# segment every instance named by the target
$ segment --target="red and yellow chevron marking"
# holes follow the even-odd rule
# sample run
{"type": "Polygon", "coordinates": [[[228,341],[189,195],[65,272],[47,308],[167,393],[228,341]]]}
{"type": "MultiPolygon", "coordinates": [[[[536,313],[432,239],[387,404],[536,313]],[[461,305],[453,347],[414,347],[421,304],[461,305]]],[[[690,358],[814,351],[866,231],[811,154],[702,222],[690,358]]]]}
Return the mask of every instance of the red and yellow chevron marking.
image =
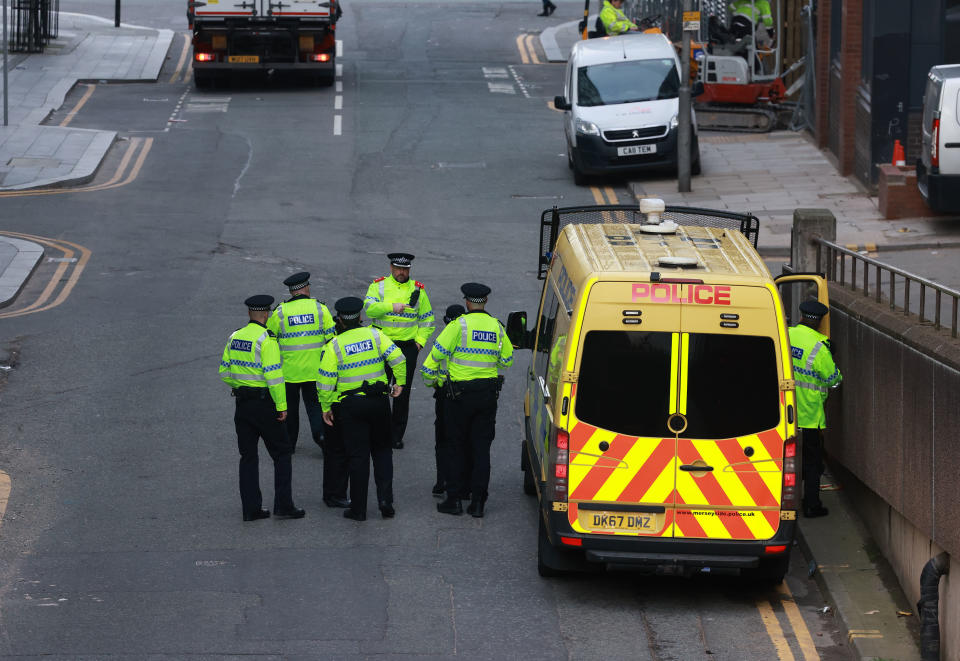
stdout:
{"type": "Polygon", "coordinates": [[[569,497],[568,520],[574,531],[605,534],[728,539],[768,539],[774,536],[780,524],[783,440],[778,429],[733,439],[709,440],[637,438],[603,430],[576,420],[570,432],[569,497]],[[663,505],[667,511],[656,519],[661,525],[656,532],[596,531],[584,528],[579,521],[576,500],[604,503],[663,505]],[[691,464],[698,460],[712,466],[715,470],[693,473],[678,470],[679,464],[691,464]],[[610,445],[603,453],[598,445],[605,440],[610,445]],[[749,446],[753,451],[749,458],[745,451],[749,446]]]}

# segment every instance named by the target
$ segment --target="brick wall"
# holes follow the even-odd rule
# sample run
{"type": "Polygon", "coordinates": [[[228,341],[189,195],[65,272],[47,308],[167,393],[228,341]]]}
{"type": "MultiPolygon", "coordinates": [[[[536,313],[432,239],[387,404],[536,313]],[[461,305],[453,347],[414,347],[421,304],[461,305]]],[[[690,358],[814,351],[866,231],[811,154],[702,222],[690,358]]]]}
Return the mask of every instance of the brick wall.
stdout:
{"type": "Polygon", "coordinates": [[[899,167],[889,164],[881,164],[878,169],[878,204],[881,214],[888,219],[925,217],[950,215],[932,210],[925,202],[920,194],[917,184],[916,170],[914,166],[899,167]]]}
{"type": "Polygon", "coordinates": [[[854,92],[860,84],[862,40],[863,8],[863,0],[842,0],[842,26],[841,53],[842,93],[840,124],[840,148],[838,156],[840,174],[846,176],[854,171],[857,96],[854,92]]]}
{"type": "Polygon", "coordinates": [[[914,110],[908,112],[907,123],[907,144],[904,145],[906,156],[906,163],[911,166],[919,159],[921,154],[922,134],[922,110],[914,110]]]}
{"type": "Polygon", "coordinates": [[[829,70],[829,93],[827,99],[827,127],[826,145],[833,154],[839,159],[842,143],[841,139],[842,125],[841,119],[843,96],[843,79],[841,70],[831,63],[829,70]]]}
{"type": "Polygon", "coordinates": [[[830,91],[831,67],[829,50],[831,5],[833,0],[819,0],[817,11],[815,60],[816,64],[815,78],[816,84],[816,114],[815,135],[818,147],[823,148],[827,147],[829,142],[830,125],[829,121],[831,96],[830,91]]]}

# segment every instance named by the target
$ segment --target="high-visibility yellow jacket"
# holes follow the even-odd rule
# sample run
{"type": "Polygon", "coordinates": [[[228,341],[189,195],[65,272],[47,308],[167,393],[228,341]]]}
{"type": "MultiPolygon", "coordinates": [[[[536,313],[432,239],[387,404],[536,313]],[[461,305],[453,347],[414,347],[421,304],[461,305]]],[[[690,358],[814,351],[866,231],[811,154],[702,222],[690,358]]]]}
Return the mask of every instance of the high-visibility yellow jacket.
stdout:
{"type": "Polygon", "coordinates": [[[280,304],[267,321],[267,328],[276,335],[283,361],[283,373],[285,382],[300,383],[316,380],[317,374],[324,344],[335,336],[335,326],[333,318],[327,307],[315,299],[301,295],[292,297],[289,301],[280,304]]]}
{"type": "Polygon", "coordinates": [[[773,25],[773,19],[770,5],[768,0],[754,0],[752,4],[750,0],[734,0],[730,5],[731,16],[742,16],[750,20],[755,26],[761,24],[770,29],[773,25]]]}
{"type": "Polygon", "coordinates": [[[804,325],[797,325],[788,329],[796,390],[798,428],[825,428],[824,403],[828,397],[829,388],[841,383],[842,377],[833,360],[827,337],[804,325]]]}
{"type": "Polygon", "coordinates": [[[633,29],[637,29],[636,24],[629,20],[623,12],[612,5],[608,0],[604,0],[602,8],[599,14],[599,17],[605,28],[607,34],[612,36],[621,34],[633,29]]]}
{"type": "Polygon", "coordinates": [[[364,310],[374,327],[380,328],[393,341],[414,340],[423,347],[435,330],[435,322],[434,313],[423,284],[413,280],[402,283],[397,282],[392,275],[379,278],[370,285],[365,297],[364,310]],[[402,313],[396,314],[391,311],[394,302],[401,302],[407,306],[402,313]],[[415,290],[419,290],[420,293],[415,307],[410,307],[409,302],[415,290]]]}
{"type": "Polygon", "coordinates": [[[244,387],[268,388],[277,411],[281,412],[287,409],[281,356],[277,342],[265,326],[251,320],[247,325],[232,333],[223,352],[219,369],[220,378],[233,388],[244,387]]]}
{"type": "Polygon", "coordinates": [[[450,379],[455,382],[497,377],[499,370],[506,370],[513,363],[513,348],[500,321],[483,311],[473,311],[461,316],[446,326],[435,341],[421,368],[422,379],[429,386],[434,386],[441,377],[440,363],[446,360],[450,379]]]}
{"type": "Polygon", "coordinates": [[[318,395],[323,411],[329,411],[333,403],[341,401],[346,394],[366,384],[387,383],[385,364],[390,365],[397,383],[404,384],[406,377],[406,364],[404,355],[396,345],[380,330],[370,327],[358,327],[343,332],[331,340],[325,347],[318,372],[317,383],[318,395]]]}

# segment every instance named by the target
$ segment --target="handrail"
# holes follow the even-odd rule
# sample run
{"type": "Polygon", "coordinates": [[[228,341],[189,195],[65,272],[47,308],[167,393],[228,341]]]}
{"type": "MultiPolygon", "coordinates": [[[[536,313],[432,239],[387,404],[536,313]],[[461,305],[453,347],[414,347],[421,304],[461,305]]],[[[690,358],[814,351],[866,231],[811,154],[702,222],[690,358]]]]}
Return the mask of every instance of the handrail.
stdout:
{"type": "Polygon", "coordinates": [[[819,237],[813,237],[812,242],[816,247],[817,271],[825,274],[827,279],[843,286],[847,285],[847,257],[850,257],[850,276],[849,285],[852,291],[858,291],[858,263],[862,262],[862,289],[864,297],[870,297],[870,271],[873,266],[876,274],[873,284],[873,292],[876,302],[882,302],[886,294],[891,310],[902,308],[905,316],[911,315],[910,304],[911,284],[916,283],[919,287],[919,298],[918,318],[921,323],[928,322],[925,312],[927,289],[935,291],[935,309],[933,322],[937,331],[942,327],[941,316],[944,295],[952,299],[951,337],[956,338],[958,334],[958,307],[960,307],[960,291],[943,286],[904,270],[884,263],[819,237]],[[903,277],[902,305],[898,305],[898,298],[896,288],[897,276],[903,277]],[[886,291],[882,280],[884,272],[889,273],[889,282],[886,291]]]}

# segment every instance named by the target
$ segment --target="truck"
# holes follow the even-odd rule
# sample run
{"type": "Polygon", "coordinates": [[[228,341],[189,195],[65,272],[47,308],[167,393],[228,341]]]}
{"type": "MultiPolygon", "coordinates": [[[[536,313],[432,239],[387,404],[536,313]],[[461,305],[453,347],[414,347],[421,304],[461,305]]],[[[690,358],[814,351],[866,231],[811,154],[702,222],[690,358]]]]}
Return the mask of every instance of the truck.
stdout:
{"type": "Polygon", "coordinates": [[[300,74],[319,85],[331,85],[335,77],[336,51],[335,27],[341,12],[337,0],[189,0],[187,14],[192,36],[194,81],[197,88],[209,87],[218,77],[234,72],[255,72],[292,71],[300,74]]]}

